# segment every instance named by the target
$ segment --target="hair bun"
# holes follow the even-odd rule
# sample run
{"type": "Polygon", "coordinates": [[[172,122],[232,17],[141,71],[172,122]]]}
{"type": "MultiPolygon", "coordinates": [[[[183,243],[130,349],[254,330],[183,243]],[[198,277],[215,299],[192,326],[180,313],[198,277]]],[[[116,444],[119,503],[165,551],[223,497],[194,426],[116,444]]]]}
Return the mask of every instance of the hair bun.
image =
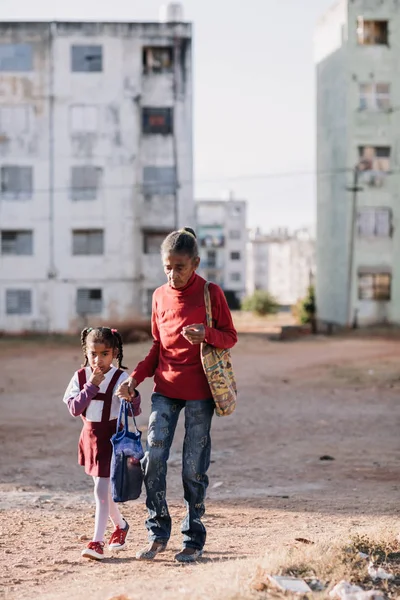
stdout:
{"type": "Polygon", "coordinates": [[[184,227],[183,230],[184,231],[192,235],[196,238],[196,234],[194,230],[192,228],[188,227],[184,227]]]}

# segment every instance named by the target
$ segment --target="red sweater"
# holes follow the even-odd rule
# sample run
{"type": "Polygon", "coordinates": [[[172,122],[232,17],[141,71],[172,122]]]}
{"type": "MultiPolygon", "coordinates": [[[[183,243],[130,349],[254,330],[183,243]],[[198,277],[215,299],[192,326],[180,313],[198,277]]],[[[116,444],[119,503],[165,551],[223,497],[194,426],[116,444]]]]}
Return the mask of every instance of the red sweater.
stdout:
{"type": "Polygon", "coordinates": [[[154,391],[170,398],[185,400],[197,400],[211,398],[211,392],[202,365],[200,355],[201,345],[192,345],[181,335],[182,327],[198,323],[205,324],[205,341],[215,347],[228,349],[233,347],[237,341],[237,334],[233,324],[231,314],[224,295],[220,287],[210,282],[209,288],[212,308],[213,328],[206,326],[206,314],[204,298],[204,290],[205,280],[194,273],[186,286],[180,289],[175,289],[166,284],[156,289],[153,295],[152,314],[152,323],[153,345],[148,355],[136,368],[131,375],[140,384],[145,378],[154,376],[154,391]]]}

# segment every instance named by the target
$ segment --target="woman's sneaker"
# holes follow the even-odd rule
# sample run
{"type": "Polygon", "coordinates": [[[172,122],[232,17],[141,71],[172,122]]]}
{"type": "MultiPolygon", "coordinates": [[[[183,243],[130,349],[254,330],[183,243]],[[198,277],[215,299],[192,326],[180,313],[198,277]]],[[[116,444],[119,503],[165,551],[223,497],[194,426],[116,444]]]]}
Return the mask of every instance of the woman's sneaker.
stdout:
{"type": "Polygon", "coordinates": [[[109,549],[112,551],[117,552],[125,548],[126,544],[126,540],[128,533],[129,529],[129,525],[125,519],[125,528],[116,527],[111,536],[109,542],[109,549]]]}
{"type": "Polygon", "coordinates": [[[105,558],[104,553],[104,542],[92,542],[94,541],[88,543],[87,547],[82,551],[81,556],[89,559],[101,561],[105,558]]]}

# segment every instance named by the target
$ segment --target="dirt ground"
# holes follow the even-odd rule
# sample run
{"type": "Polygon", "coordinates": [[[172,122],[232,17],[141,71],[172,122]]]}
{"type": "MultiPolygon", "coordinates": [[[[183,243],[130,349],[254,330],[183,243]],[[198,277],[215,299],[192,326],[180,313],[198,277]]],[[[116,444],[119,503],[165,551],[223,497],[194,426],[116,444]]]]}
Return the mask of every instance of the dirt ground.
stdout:
{"type": "MultiPolygon", "coordinates": [[[[309,338],[289,343],[272,342],[258,335],[242,335],[233,355],[240,393],[237,412],[229,418],[214,419],[212,464],[205,522],[209,532],[204,557],[198,564],[185,566],[175,563],[172,556],[181,548],[180,521],[184,514],[180,476],[180,450],[184,431],[180,422],[169,463],[168,495],[174,527],[168,551],[150,563],[135,561],[135,552],[146,543],[144,496],[121,507],[131,526],[128,550],[115,557],[110,556],[101,563],[80,559],[80,551],[92,534],[94,510],[91,481],[76,462],[80,420],[71,418],[61,399],[70,377],[81,361],[78,340],[76,346],[1,341],[0,416],[0,599],[108,599],[114,597],[135,600],[154,597],[159,600],[194,599],[224,600],[245,597],[254,565],[260,557],[296,543],[297,536],[312,540],[360,533],[374,525],[400,531],[399,507],[400,491],[400,369],[397,340],[369,338],[309,338]]],[[[125,361],[131,369],[147,351],[149,343],[126,346],[125,361]]],[[[151,385],[150,380],[141,386],[144,410],[138,422],[145,435],[151,385]]]]}

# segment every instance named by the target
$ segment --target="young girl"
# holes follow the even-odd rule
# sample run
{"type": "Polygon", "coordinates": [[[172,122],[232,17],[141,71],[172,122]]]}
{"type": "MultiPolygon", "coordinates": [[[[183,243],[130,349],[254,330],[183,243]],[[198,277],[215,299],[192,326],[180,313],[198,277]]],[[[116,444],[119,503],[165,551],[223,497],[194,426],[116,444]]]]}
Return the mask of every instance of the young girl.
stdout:
{"type": "MultiPolygon", "coordinates": [[[[115,394],[117,387],[129,377],[122,369],[127,369],[122,365],[123,355],[123,345],[121,336],[117,330],[104,327],[86,328],[81,332],[81,342],[85,361],[82,369],[76,372],[72,378],[65,393],[63,401],[67,404],[70,414],[75,417],[81,415],[83,426],[79,439],[78,460],[79,464],[85,467],[85,472],[94,478],[95,516],[95,526],[93,539],[82,552],[83,557],[101,561],[104,557],[104,539],[109,517],[115,527],[108,544],[111,551],[119,551],[125,547],[129,526],[111,497],[110,482],[110,468],[112,452],[111,436],[116,432],[116,425],[121,401],[115,394]],[[112,363],[115,358],[118,363],[118,370],[112,363]]],[[[136,393],[132,401],[133,414],[137,416],[141,413],[140,404],[140,395],[136,393]]]]}

